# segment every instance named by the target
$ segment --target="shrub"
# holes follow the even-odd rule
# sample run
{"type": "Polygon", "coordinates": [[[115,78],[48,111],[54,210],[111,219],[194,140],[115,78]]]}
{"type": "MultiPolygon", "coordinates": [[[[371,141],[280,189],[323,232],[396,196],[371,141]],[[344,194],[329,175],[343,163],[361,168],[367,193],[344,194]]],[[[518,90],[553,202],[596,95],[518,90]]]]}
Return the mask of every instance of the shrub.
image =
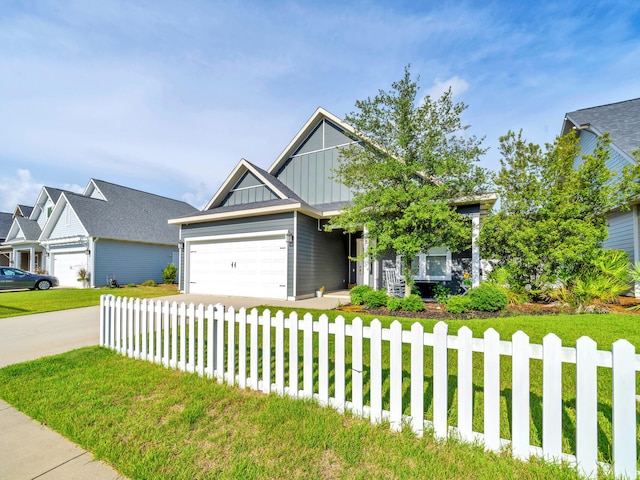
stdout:
{"type": "Polygon", "coordinates": [[[365,304],[370,308],[374,308],[384,306],[387,304],[388,298],[386,291],[382,290],[375,290],[371,289],[371,290],[364,293],[363,298],[365,304]]]}
{"type": "Polygon", "coordinates": [[[156,282],[155,281],[150,279],[142,283],[143,286],[151,287],[156,286],[156,282]]]}
{"type": "Polygon", "coordinates": [[[469,291],[468,295],[470,300],[470,306],[471,310],[488,311],[490,312],[504,310],[508,303],[508,297],[501,289],[495,286],[485,283],[478,287],[469,291]]]}
{"type": "Polygon", "coordinates": [[[374,290],[370,287],[365,285],[359,285],[350,290],[350,294],[351,304],[356,305],[362,305],[364,302],[364,297],[365,293],[374,290]]]}
{"type": "Polygon", "coordinates": [[[469,296],[465,296],[455,295],[457,296],[452,296],[447,300],[446,307],[447,311],[454,314],[458,314],[466,312],[471,310],[471,300],[469,296]]]}
{"type": "Polygon", "coordinates": [[[451,290],[443,285],[439,284],[436,284],[433,289],[433,294],[434,298],[438,303],[445,304],[451,295],[451,290]]]}
{"type": "Polygon", "coordinates": [[[402,307],[402,300],[399,298],[394,297],[390,297],[387,302],[387,307],[390,311],[394,312],[400,310],[402,307]]]}
{"type": "Polygon", "coordinates": [[[166,284],[175,284],[176,282],[177,274],[178,270],[175,264],[169,263],[163,270],[163,282],[166,284]]]}
{"type": "Polygon", "coordinates": [[[424,310],[424,303],[419,295],[413,294],[408,297],[401,299],[402,309],[404,310],[416,312],[424,310]]]}

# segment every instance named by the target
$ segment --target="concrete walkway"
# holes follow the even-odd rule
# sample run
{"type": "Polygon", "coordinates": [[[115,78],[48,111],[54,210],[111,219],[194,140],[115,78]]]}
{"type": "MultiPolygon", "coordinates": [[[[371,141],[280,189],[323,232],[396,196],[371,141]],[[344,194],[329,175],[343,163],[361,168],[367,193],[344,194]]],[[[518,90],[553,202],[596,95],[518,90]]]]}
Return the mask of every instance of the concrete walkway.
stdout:
{"type": "MultiPolygon", "coordinates": [[[[58,480],[93,479],[98,480],[125,479],[108,464],[95,460],[91,454],[68,440],[20,412],[4,401],[0,400],[0,480],[16,480],[29,479],[58,480]]],[[[0,319],[0,367],[61,353],[86,346],[99,345],[99,307],[84,308],[0,319]]],[[[221,303],[227,307],[248,308],[265,305],[314,309],[330,309],[349,302],[348,291],[329,293],[322,297],[296,301],[278,301],[258,298],[200,295],[175,295],[161,298],[172,301],[207,305],[221,303]]]]}

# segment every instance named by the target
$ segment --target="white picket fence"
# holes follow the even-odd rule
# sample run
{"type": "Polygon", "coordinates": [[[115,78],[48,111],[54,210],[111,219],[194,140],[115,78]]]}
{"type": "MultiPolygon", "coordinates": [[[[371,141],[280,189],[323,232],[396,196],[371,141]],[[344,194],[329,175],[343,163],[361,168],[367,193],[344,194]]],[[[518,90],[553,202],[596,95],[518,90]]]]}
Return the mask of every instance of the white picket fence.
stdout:
{"type": "Polygon", "coordinates": [[[522,332],[515,333],[510,341],[501,340],[496,330],[488,329],[482,338],[473,338],[471,330],[464,326],[454,335],[449,335],[447,324],[439,322],[430,334],[417,322],[407,331],[396,321],[387,329],[376,319],[367,327],[357,317],[350,325],[339,315],[331,324],[325,314],[316,320],[308,313],[301,320],[294,312],[286,319],[281,311],[277,313],[227,309],[222,305],[199,306],[102,295],[101,300],[100,344],[130,357],[142,359],[246,388],[302,398],[315,398],[321,404],[368,418],[374,423],[388,421],[392,429],[398,430],[406,423],[420,437],[427,427],[439,439],[455,436],[463,441],[482,442],[486,449],[497,451],[509,446],[515,458],[526,459],[532,454],[553,461],[566,461],[575,465],[585,477],[595,477],[599,465],[610,469],[616,477],[636,478],[637,473],[636,372],[640,370],[640,355],[636,355],[634,346],[624,339],[614,342],[611,351],[597,350],[595,341],[587,337],[580,338],[574,347],[563,346],[555,334],[546,335],[541,345],[530,344],[528,336],[522,332]],[[598,367],[611,369],[611,466],[598,463],[598,411],[598,367]],[[562,365],[575,363],[575,455],[563,451],[563,428],[562,365]],[[541,447],[530,445],[531,430],[530,373],[532,360],[542,360],[543,383],[541,447]],[[512,373],[510,414],[511,440],[500,437],[501,381],[500,361],[503,356],[511,357],[512,373]],[[473,431],[473,352],[483,353],[483,433],[473,431]],[[449,425],[449,350],[457,352],[457,426],[449,425]],[[433,371],[431,382],[432,397],[426,399],[431,406],[432,421],[425,421],[425,349],[432,349],[433,371]],[[410,365],[403,365],[403,345],[410,350],[410,365]],[[365,365],[363,348],[369,343],[369,364],[365,365]],[[403,387],[403,370],[408,370],[409,387],[403,387]],[[390,371],[383,375],[383,364],[390,371]],[[350,353],[350,366],[345,360],[350,353]]]}

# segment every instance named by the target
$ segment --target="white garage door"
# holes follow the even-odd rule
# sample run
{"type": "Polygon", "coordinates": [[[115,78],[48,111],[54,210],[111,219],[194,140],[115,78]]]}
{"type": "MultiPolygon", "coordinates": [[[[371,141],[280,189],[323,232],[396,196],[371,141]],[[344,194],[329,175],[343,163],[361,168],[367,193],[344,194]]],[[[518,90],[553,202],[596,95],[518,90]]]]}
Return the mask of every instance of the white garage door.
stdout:
{"type": "Polygon", "coordinates": [[[188,280],[190,293],[261,297],[283,299],[287,299],[287,242],[282,238],[277,239],[243,240],[234,241],[190,243],[188,266],[188,280]]]}
{"type": "Polygon", "coordinates": [[[67,287],[73,287],[78,288],[82,287],[82,283],[77,281],[78,275],[78,269],[87,267],[87,255],[83,252],[75,253],[56,253],[52,254],[53,275],[58,278],[60,286],[67,287]]]}

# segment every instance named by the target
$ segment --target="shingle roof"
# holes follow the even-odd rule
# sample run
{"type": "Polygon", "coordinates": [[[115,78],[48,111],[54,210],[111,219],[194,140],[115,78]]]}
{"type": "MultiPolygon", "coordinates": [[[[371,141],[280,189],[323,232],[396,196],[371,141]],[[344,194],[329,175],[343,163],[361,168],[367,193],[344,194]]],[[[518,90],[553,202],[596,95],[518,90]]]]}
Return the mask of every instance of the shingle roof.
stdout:
{"type": "Polygon", "coordinates": [[[139,242],[168,244],[177,242],[179,238],[179,230],[178,226],[168,224],[169,219],[191,214],[199,210],[184,202],[94,179],[93,182],[107,199],[102,200],[85,196],[80,194],[65,192],[65,196],[90,236],[96,237],[139,242]]]}
{"type": "Polygon", "coordinates": [[[0,212],[0,243],[5,240],[7,236],[13,221],[13,215],[10,213],[0,212]]]}
{"type": "Polygon", "coordinates": [[[588,124],[597,129],[600,133],[609,132],[613,143],[620,149],[629,155],[640,146],[640,98],[630,100],[568,112],[565,116],[577,126],[588,124]]]}
{"type": "Polygon", "coordinates": [[[30,216],[33,210],[33,206],[22,205],[18,204],[17,207],[21,212],[23,216],[28,217],[30,216]]]}
{"type": "Polygon", "coordinates": [[[16,217],[15,220],[20,228],[25,237],[25,240],[29,240],[36,241],[39,239],[41,233],[41,229],[37,222],[33,220],[23,217],[16,217]]]}
{"type": "Polygon", "coordinates": [[[271,174],[252,163],[247,161],[247,162],[268,180],[273,186],[281,191],[285,195],[290,199],[294,200],[298,202],[303,202],[303,200],[292,190],[277,178],[271,174]]]}

